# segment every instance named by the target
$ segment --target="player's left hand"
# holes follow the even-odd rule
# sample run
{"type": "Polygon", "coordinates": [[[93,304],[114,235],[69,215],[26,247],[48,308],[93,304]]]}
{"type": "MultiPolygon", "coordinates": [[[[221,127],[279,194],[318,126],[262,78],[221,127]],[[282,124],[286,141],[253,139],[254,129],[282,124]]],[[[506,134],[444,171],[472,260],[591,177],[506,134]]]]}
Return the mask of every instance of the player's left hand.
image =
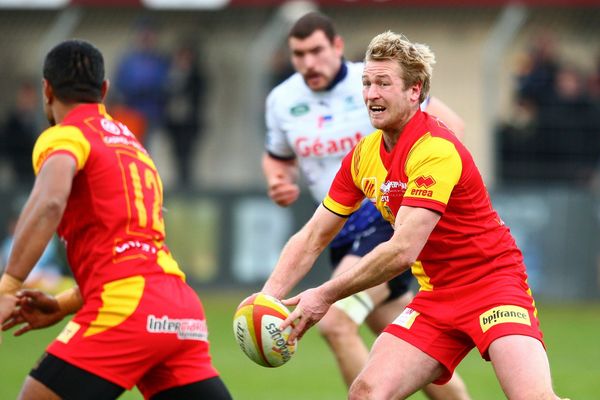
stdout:
{"type": "Polygon", "coordinates": [[[296,321],[292,331],[288,338],[288,343],[293,344],[296,338],[301,339],[305,332],[311,327],[321,320],[328,310],[331,305],[322,294],[320,288],[311,288],[291,298],[282,300],[282,303],[287,306],[295,305],[295,308],[283,322],[280,327],[281,331],[296,321]]]}

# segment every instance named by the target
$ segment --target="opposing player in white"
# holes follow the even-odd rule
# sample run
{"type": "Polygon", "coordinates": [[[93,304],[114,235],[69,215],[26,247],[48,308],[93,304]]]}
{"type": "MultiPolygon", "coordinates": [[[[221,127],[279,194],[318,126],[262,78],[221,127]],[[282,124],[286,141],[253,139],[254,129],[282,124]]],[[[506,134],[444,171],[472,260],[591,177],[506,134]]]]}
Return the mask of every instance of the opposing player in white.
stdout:
{"type": "MultiPolygon", "coordinates": [[[[288,206],[298,199],[300,191],[297,182],[300,169],[316,202],[320,202],[326,195],[343,158],[362,137],[374,131],[362,98],[362,63],[347,62],[343,57],[344,41],[335,31],[332,21],[323,14],[312,12],[299,19],[290,30],[288,41],[293,66],[297,72],[271,91],[266,101],[266,120],[267,126],[266,151],[263,157],[263,168],[270,198],[280,206],[288,206]]],[[[336,356],[345,383],[349,386],[367,362],[368,349],[359,335],[359,326],[365,321],[374,333],[378,334],[400,314],[413,295],[409,288],[411,278],[410,271],[387,283],[357,294],[336,303],[319,323],[319,329],[336,356]]],[[[336,275],[355,264],[360,257],[391,237],[393,229],[368,200],[348,221],[330,245],[331,263],[336,275]]],[[[462,135],[463,123],[460,117],[436,98],[430,98],[421,105],[423,110],[439,118],[458,135],[462,135]]],[[[469,399],[465,385],[456,374],[446,386],[428,385],[425,391],[428,397],[435,400],[469,399]]]]}

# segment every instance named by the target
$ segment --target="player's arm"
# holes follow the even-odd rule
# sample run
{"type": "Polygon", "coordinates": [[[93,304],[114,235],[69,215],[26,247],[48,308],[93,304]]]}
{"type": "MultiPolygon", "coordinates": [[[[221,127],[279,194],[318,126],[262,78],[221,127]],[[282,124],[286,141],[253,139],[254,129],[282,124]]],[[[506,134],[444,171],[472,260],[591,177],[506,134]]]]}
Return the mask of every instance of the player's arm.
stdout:
{"type": "Polygon", "coordinates": [[[334,302],[350,295],[385,282],[405,271],[416,261],[430,234],[441,217],[439,213],[423,208],[402,206],[397,214],[394,234],[390,240],[379,245],[361,259],[350,269],[316,288],[307,290],[294,297],[284,301],[285,305],[298,305],[282,325],[282,330],[293,321],[298,320],[289,339],[290,343],[297,337],[301,337],[307,329],[320,320],[334,302]]]}
{"type": "Polygon", "coordinates": [[[429,102],[425,111],[443,121],[446,126],[452,130],[457,137],[462,140],[464,135],[465,125],[464,120],[453,110],[439,99],[431,95],[429,102]]]}
{"type": "Polygon", "coordinates": [[[265,152],[262,159],[262,168],[266,180],[268,195],[275,203],[283,207],[289,206],[298,199],[300,189],[296,183],[299,173],[296,159],[287,160],[275,158],[265,152]]]}
{"type": "MultiPolygon", "coordinates": [[[[42,254],[48,243],[51,239],[62,217],[71,189],[73,176],[76,172],[76,160],[68,154],[54,154],[47,159],[41,169],[36,179],[33,189],[19,218],[15,230],[14,241],[5,272],[8,279],[17,282],[23,282],[42,254]]],[[[16,284],[12,291],[14,293],[20,288],[16,284]]]]}
{"type": "Polygon", "coordinates": [[[312,267],[317,258],[344,225],[346,218],[337,215],[320,205],[311,218],[301,230],[291,237],[284,247],[276,266],[261,291],[277,298],[284,298],[291,290],[308,272],[312,267]]]}

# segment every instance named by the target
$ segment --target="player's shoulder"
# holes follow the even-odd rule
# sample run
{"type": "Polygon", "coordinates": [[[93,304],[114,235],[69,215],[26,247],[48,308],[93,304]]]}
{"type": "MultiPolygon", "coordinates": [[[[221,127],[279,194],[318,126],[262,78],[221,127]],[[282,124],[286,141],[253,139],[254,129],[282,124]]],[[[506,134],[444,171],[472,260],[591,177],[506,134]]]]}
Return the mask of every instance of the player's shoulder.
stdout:
{"type": "Polygon", "coordinates": [[[55,140],[59,138],[71,139],[80,138],[85,136],[82,129],[79,126],[71,124],[57,124],[46,129],[42,132],[38,138],[38,141],[43,141],[51,139],[55,140]]]}
{"type": "Polygon", "coordinates": [[[356,75],[362,77],[363,72],[364,68],[364,63],[362,62],[345,61],[347,67],[349,72],[349,74],[356,75]]]}
{"type": "Polygon", "coordinates": [[[361,139],[357,144],[354,151],[360,158],[363,154],[375,152],[373,153],[378,154],[381,143],[383,132],[380,130],[375,130],[375,131],[361,138],[361,139]]]}
{"type": "Polygon", "coordinates": [[[279,101],[289,101],[290,98],[296,98],[301,95],[305,95],[310,93],[310,91],[306,85],[301,75],[296,72],[273,88],[267,97],[271,99],[275,98],[279,101]]]}
{"type": "Polygon", "coordinates": [[[426,111],[419,111],[419,118],[418,123],[416,126],[417,131],[428,132],[431,137],[436,137],[446,139],[452,142],[460,142],[456,136],[440,119],[435,116],[430,114],[426,111]]]}

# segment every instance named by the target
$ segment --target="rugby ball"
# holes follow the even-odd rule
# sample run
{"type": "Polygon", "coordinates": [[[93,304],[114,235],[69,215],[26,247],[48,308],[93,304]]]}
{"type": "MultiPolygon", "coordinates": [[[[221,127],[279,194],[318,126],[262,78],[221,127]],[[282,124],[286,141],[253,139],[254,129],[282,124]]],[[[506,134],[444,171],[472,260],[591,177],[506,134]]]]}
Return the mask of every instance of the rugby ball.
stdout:
{"type": "Polygon", "coordinates": [[[233,328],[235,339],[244,353],[254,362],[265,367],[279,367],[291,359],[297,349],[297,339],[291,345],[287,343],[288,338],[293,326],[289,326],[281,332],[279,325],[286,319],[290,312],[277,298],[261,293],[256,293],[243,300],[236,310],[233,322],[233,328]]]}

